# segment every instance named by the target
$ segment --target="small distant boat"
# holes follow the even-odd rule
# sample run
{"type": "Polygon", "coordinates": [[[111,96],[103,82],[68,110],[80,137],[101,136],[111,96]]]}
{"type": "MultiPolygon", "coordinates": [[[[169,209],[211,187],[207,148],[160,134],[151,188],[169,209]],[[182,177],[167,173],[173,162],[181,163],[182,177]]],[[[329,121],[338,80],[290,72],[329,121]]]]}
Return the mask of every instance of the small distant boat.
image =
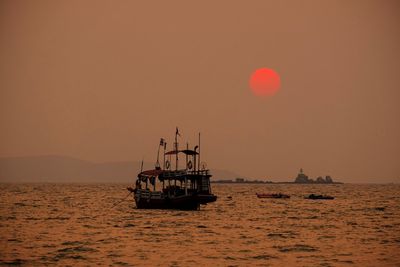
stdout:
{"type": "Polygon", "coordinates": [[[257,197],[260,198],[290,198],[290,195],[279,193],[266,194],[264,193],[256,193],[257,197]]]}
{"type": "Polygon", "coordinates": [[[335,198],[333,196],[325,195],[321,195],[311,194],[307,196],[306,195],[305,199],[320,200],[318,199],[325,200],[331,200],[335,198]]]}

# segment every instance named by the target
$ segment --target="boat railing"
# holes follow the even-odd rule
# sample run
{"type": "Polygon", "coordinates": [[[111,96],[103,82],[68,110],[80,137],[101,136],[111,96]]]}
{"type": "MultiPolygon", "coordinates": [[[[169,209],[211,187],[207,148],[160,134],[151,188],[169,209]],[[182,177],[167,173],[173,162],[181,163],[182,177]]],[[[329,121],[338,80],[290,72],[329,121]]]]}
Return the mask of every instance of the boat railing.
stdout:
{"type": "Polygon", "coordinates": [[[210,171],[208,170],[179,170],[175,171],[171,171],[163,173],[163,175],[165,178],[181,176],[190,175],[210,175],[210,171]]]}
{"type": "Polygon", "coordinates": [[[163,193],[158,191],[152,191],[144,189],[141,189],[137,190],[136,194],[137,194],[141,197],[145,198],[154,197],[162,197],[163,193]]]}
{"type": "Polygon", "coordinates": [[[152,192],[150,193],[151,197],[161,197],[162,195],[162,193],[158,191],[154,192],[152,192]]]}
{"type": "Polygon", "coordinates": [[[140,189],[136,191],[136,194],[140,195],[142,197],[149,197],[151,193],[148,189],[140,189]]]}
{"type": "Polygon", "coordinates": [[[210,171],[208,170],[194,170],[192,171],[188,171],[188,174],[201,175],[210,175],[210,171]]]}
{"type": "Polygon", "coordinates": [[[167,178],[170,177],[182,176],[187,175],[187,171],[185,170],[180,170],[176,171],[172,171],[163,173],[163,176],[167,178]]]}

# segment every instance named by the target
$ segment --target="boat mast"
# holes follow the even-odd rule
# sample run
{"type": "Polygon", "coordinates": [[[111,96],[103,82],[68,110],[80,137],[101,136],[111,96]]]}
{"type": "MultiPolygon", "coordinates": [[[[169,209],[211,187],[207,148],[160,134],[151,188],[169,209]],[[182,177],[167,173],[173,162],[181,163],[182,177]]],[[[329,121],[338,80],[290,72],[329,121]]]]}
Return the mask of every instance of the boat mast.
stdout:
{"type": "MultiPolygon", "coordinates": [[[[185,181],[184,187],[185,191],[185,195],[187,195],[187,175],[185,175],[185,178],[184,183],[185,181]]],[[[186,171],[188,171],[188,155],[186,152],[186,171]]],[[[187,149],[186,147],[187,151],[189,149],[189,145],[187,141],[187,149]]]]}
{"type": "Polygon", "coordinates": [[[179,132],[178,127],[176,127],[175,142],[175,147],[176,163],[176,170],[178,170],[178,147],[177,136],[180,135],[179,132]]]}
{"type": "MultiPolygon", "coordinates": [[[[188,169],[188,155],[186,152],[186,169],[188,169]]],[[[189,145],[187,141],[187,145],[186,150],[189,150],[189,145]]]]}
{"type": "Polygon", "coordinates": [[[195,152],[193,156],[194,164],[193,163],[194,168],[193,170],[195,174],[196,173],[198,169],[197,166],[197,160],[196,162],[197,158],[197,152],[198,146],[197,144],[194,148],[194,152],[195,152]]]}
{"type": "Polygon", "coordinates": [[[165,156],[167,143],[165,142],[164,141],[164,146],[163,161],[163,170],[165,170],[165,163],[166,165],[165,156]]]}
{"type": "Polygon", "coordinates": [[[162,146],[164,141],[162,137],[160,140],[160,143],[158,147],[157,156],[156,167],[155,165],[156,169],[160,167],[159,160],[160,145],[161,146],[162,146]]]}
{"type": "Polygon", "coordinates": [[[198,153],[198,171],[200,171],[200,131],[198,137],[199,138],[198,143],[199,152],[198,153]]]}

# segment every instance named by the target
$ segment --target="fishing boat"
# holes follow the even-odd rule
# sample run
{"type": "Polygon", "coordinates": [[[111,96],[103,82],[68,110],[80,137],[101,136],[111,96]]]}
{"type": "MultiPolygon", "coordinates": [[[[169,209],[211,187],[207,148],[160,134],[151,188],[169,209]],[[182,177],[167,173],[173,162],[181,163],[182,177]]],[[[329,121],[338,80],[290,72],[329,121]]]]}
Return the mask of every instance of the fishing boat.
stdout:
{"type": "Polygon", "coordinates": [[[290,198],[290,195],[279,193],[256,193],[257,197],[260,198],[290,198]]]}
{"type": "Polygon", "coordinates": [[[196,210],[200,209],[200,205],[204,205],[217,200],[217,196],[212,194],[210,180],[212,176],[205,163],[200,161],[200,133],[198,144],[193,149],[189,149],[189,144],[186,144],[186,149],[179,150],[178,138],[181,135],[176,127],[175,140],[172,150],[167,151],[167,144],[164,138],[161,138],[159,148],[158,146],[157,160],[154,169],[143,171],[143,161],[142,168],[136,179],[135,188],[129,187],[127,189],[134,194],[134,200],[138,209],[167,209],[196,210]],[[180,154],[184,157],[184,168],[179,168],[180,154]],[[160,164],[160,147],[164,150],[163,154],[162,167],[160,164]]]}
{"type": "Polygon", "coordinates": [[[311,194],[307,196],[306,195],[305,199],[320,200],[331,200],[335,198],[333,196],[325,195],[321,195],[311,194]]]}

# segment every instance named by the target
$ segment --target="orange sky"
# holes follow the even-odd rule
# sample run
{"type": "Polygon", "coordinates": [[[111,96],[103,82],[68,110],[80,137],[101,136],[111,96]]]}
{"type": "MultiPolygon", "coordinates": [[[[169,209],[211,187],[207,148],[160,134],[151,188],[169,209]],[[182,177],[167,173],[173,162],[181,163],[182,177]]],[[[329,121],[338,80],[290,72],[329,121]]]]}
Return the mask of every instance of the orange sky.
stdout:
{"type": "Polygon", "coordinates": [[[202,132],[202,156],[210,168],[228,169],[248,178],[280,180],[291,180],[302,166],[311,177],[327,175],[345,182],[400,182],[400,91],[400,5],[398,1],[362,1],[0,1],[0,156],[16,156],[58,154],[96,161],[125,160],[154,160],[159,138],[166,137],[171,142],[176,126],[180,128],[183,141],[195,142],[198,130],[202,132]],[[282,86],[276,95],[267,99],[254,96],[248,87],[250,73],[261,67],[272,68],[280,74],[282,86]]]}

